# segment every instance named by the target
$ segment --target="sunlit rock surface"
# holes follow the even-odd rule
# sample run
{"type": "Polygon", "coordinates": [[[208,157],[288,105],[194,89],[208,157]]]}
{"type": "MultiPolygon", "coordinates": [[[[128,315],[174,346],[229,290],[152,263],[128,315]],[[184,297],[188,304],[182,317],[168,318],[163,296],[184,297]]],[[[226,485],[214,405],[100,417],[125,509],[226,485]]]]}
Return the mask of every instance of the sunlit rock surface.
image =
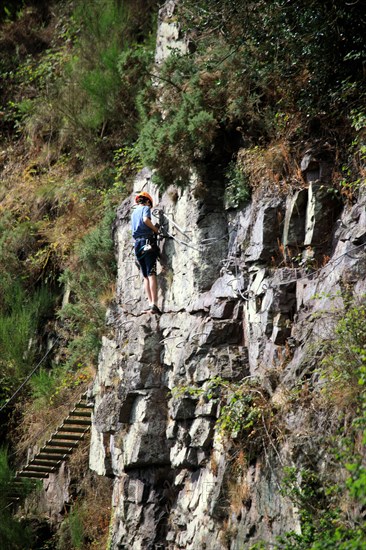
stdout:
{"type": "MultiPolygon", "coordinates": [[[[130,220],[134,194],[119,206],[114,229],[118,267],[116,299],[108,314],[108,324],[113,336],[104,339],[93,394],[95,402],[89,466],[99,474],[114,477],[111,548],[146,549],[246,549],[260,539],[269,542],[289,530],[299,531],[298,511],[280,491],[284,463],[300,467],[305,456],[311,455],[314,462],[321,461],[321,411],[308,411],[287,396],[292,387],[307,376],[315,382],[313,368],[321,340],[330,336],[338,315],[323,317],[322,311],[342,311],[344,290],[357,299],[366,293],[366,194],[362,192],[357,203],[346,207],[330,193],[331,159],[318,150],[306,150],[300,165],[307,185],[289,196],[253,196],[251,203],[238,210],[226,209],[222,190],[216,187],[214,194],[208,180],[198,194],[195,176],[186,190],[169,189],[162,196],[152,184],[152,175],[146,168],[137,176],[134,192],[144,189],[153,196],[156,209],[164,211],[164,219],[154,209],[154,221],[162,221],[170,236],[161,242],[162,256],[158,269],[160,317],[141,313],[146,302],[133,254],[130,220]],[[246,460],[238,448],[220,436],[216,424],[221,405],[213,399],[204,399],[191,388],[205,389],[215,376],[229,383],[257,377],[275,406],[287,410],[279,438],[246,460]],[[315,429],[312,438],[306,437],[310,425],[315,429]]],[[[174,15],[174,2],[168,2],[161,13],[156,59],[160,64],[174,44],[183,49],[174,15]]]]}

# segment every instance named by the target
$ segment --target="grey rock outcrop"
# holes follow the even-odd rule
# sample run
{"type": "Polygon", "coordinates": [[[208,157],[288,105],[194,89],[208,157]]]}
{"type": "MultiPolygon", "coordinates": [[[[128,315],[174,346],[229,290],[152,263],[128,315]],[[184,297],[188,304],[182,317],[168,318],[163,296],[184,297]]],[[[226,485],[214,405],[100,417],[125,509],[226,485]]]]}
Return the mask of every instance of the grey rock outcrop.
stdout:
{"type": "MultiPolygon", "coordinates": [[[[114,229],[118,266],[116,300],[108,315],[109,328],[114,330],[114,337],[104,339],[93,391],[95,402],[90,458],[91,469],[114,478],[111,548],[189,550],[249,549],[258,539],[271,543],[280,534],[301,529],[296,508],[280,491],[284,464],[298,464],[311,449],[314,461],[321,460],[320,435],[305,439],[309,425],[315,426],[319,418],[289,399],[289,392],[301,379],[314,377],[313,368],[319,343],[331,334],[338,315],[323,320],[322,312],[344,310],[344,291],[356,298],[366,295],[366,190],[362,189],[356,205],[343,205],[331,192],[332,157],[319,145],[306,151],[300,164],[307,184],[291,196],[254,196],[250,204],[241,210],[225,210],[223,190],[218,186],[208,195],[194,176],[187,190],[168,189],[162,196],[152,184],[152,173],[145,168],[136,178],[134,191],[147,190],[165,216],[153,211],[171,235],[161,243],[162,255],[158,270],[160,317],[140,313],[145,305],[141,277],[133,259],[130,221],[132,197],[120,204],[114,229]],[[274,440],[266,433],[263,445],[246,453],[246,447],[223,439],[216,422],[224,405],[215,392],[215,380],[228,385],[245,380],[259,380],[269,405],[283,410],[284,425],[277,428],[290,435],[274,440]]],[[[158,64],[173,46],[185,50],[173,15],[176,2],[168,2],[160,14],[158,64]]]]}
{"type": "MultiPolygon", "coordinates": [[[[320,339],[329,336],[333,323],[316,314],[325,310],[342,310],[344,284],[356,297],[365,294],[366,195],[362,192],[356,205],[345,207],[337,221],[327,217],[327,209],[334,207],[320,200],[315,206],[329,222],[327,234],[328,249],[324,265],[284,265],[290,261],[276,249],[279,243],[296,241],[300,249],[315,245],[311,236],[305,244],[307,217],[306,201],[314,201],[310,187],[297,194],[294,200],[301,203],[294,218],[294,202],[284,198],[254,199],[250,207],[233,215],[225,212],[219,199],[215,206],[220,216],[204,215],[194,194],[194,184],[174,202],[169,192],[160,198],[151,184],[147,170],[136,181],[136,189],[141,188],[141,179],[172,222],[168,227],[177,240],[167,238],[162,246],[164,259],[159,267],[160,298],[163,314],[159,317],[140,313],[144,303],[141,280],[130,252],[129,222],[131,198],[122,204],[117,215],[116,236],[119,270],[116,305],[110,315],[115,331],[115,340],[104,340],[94,391],[96,403],[92,434],[91,467],[99,473],[115,476],[113,547],[189,549],[249,548],[258,539],[270,541],[287,530],[299,528],[296,509],[279,491],[282,462],[291,461],[299,442],[291,439],[253,458],[239,474],[232,471],[230,446],[222,440],[217,430],[218,402],[206,398],[205,390],[216,376],[229,383],[251,377],[260,379],[276,404],[286,399],[286,390],[311,372],[311,354],[320,339]],[[207,240],[203,243],[201,227],[207,240]]],[[[288,415],[289,429],[295,424],[300,433],[304,412],[297,408],[288,415]]]]}

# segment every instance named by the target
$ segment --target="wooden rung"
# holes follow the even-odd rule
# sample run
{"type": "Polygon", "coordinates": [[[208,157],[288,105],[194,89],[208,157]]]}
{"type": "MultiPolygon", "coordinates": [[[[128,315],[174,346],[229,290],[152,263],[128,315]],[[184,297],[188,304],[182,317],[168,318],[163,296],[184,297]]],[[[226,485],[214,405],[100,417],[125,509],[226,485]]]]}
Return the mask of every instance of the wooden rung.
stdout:
{"type": "Polygon", "coordinates": [[[60,448],[48,447],[47,443],[44,447],[42,447],[39,454],[50,454],[51,456],[56,455],[61,455],[65,452],[65,448],[60,448]]]}
{"type": "Polygon", "coordinates": [[[85,411],[79,411],[75,410],[70,413],[70,416],[83,417],[87,417],[85,418],[91,417],[92,412],[91,410],[85,411]]]}
{"type": "Polygon", "coordinates": [[[64,420],[63,425],[70,425],[68,424],[75,425],[86,426],[90,425],[91,421],[89,420],[85,420],[77,418],[73,419],[72,418],[68,418],[64,420]]]}
{"type": "Polygon", "coordinates": [[[49,440],[46,445],[47,447],[50,446],[63,447],[70,448],[74,448],[78,446],[78,443],[74,441],[63,441],[59,440],[53,441],[55,440],[49,440]]]}
{"type": "MultiPolygon", "coordinates": [[[[23,481],[22,481],[18,479],[14,479],[14,482],[13,480],[12,485],[21,487],[24,487],[24,485],[23,481]]],[[[36,488],[37,482],[34,481],[33,483],[36,488]]]]}
{"type": "Polygon", "coordinates": [[[53,467],[57,467],[60,463],[62,461],[56,460],[41,460],[35,459],[31,461],[30,464],[37,466],[53,467]]]}
{"type": "Polygon", "coordinates": [[[77,433],[84,434],[84,433],[87,429],[88,428],[72,427],[63,427],[63,426],[58,429],[58,433],[62,433],[67,432],[77,433]]]}
{"type": "Polygon", "coordinates": [[[63,440],[79,442],[81,436],[68,434],[63,435],[61,434],[55,433],[57,434],[53,434],[51,438],[53,440],[63,440]]]}
{"type": "Polygon", "coordinates": [[[60,461],[64,461],[65,459],[65,454],[61,454],[57,455],[49,454],[45,452],[43,452],[38,455],[37,454],[37,458],[42,459],[48,459],[60,461]]]}
{"type": "Polygon", "coordinates": [[[23,470],[23,471],[32,472],[37,472],[41,473],[45,472],[48,473],[52,472],[57,468],[55,467],[50,467],[31,465],[27,465],[23,470]]]}
{"type": "Polygon", "coordinates": [[[80,408],[84,409],[88,409],[92,410],[94,406],[90,404],[90,405],[86,402],[79,402],[75,407],[76,409],[80,408]]]}
{"type": "Polygon", "coordinates": [[[59,448],[52,448],[47,445],[42,449],[42,453],[46,453],[51,455],[54,454],[59,454],[63,453],[67,454],[71,454],[73,449],[69,448],[71,447],[59,448]]]}
{"type": "Polygon", "coordinates": [[[18,473],[18,477],[28,477],[32,478],[43,479],[46,477],[48,477],[48,473],[43,475],[43,474],[35,472],[30,472],[22,471],[18,473]]]}

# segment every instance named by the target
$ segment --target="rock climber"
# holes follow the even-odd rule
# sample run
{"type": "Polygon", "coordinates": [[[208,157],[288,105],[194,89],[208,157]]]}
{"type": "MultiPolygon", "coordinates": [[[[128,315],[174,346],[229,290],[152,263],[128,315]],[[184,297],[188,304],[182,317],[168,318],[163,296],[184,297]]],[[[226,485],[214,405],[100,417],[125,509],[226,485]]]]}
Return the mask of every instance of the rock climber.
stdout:
{"type": "Polygon", "coordinates": [[[151,209],[153,205],[152,197],[146,192],[142,191],[137,194],[135,198],[135,202],[137,206],[133,211],[131,220],[132,230],[132,235],[135,241],[134,247],[135,255],[143,275],[144,281],[144,288],[149,304],[141,313],[161,314],[158,304],[158,291],[156,271],[156,265],[159,254],[159,248],[157,244],[157,235],[159,231],[159,224],[154,225],[151,220],[151,209]]]}

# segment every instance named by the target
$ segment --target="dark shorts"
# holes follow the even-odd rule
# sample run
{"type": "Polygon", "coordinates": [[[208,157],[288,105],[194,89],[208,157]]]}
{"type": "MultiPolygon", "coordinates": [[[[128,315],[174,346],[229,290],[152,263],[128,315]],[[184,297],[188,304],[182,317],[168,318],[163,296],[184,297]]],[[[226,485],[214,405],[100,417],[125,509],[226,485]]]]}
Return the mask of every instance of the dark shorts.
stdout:
{"type": "Polygon", "coordinates": [[[152,275],[156,275],[156,267],[157,259],[159,255],[159,247],[155,244],[151,244],[152,248],[150,250],[146,251],[143,249],[147,242],[145,238],[142,240],[137,240],[134,245],[135,255],[144,277],[147,277],[152,275]]]}

